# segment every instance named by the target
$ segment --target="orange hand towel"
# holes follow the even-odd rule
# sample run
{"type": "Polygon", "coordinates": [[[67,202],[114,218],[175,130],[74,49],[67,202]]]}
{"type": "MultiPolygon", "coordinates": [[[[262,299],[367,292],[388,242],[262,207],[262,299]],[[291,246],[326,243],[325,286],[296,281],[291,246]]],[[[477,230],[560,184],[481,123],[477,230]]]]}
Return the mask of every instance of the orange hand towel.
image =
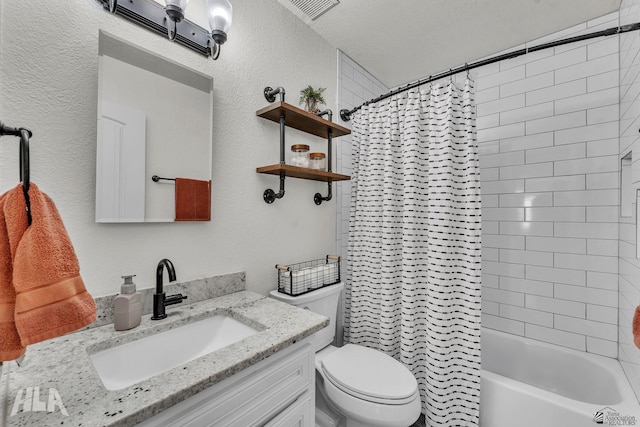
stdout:
{"type": "Polygon", "coordinates": [[[28,345],[59,336],[81,328],[95,321],[96,317],[96,307],[93,299],[86,290],[79,272],[79,264],[72,244],[53,201],[32,182],[29,191],[33,221],[31,226],[26,227],[25,203],[21,184],[8,192],[4,208],[10,239],[13,262],[13,286],[16,292],[15,323],[23,345],[28,345]]]}
{"type": "Polygon", "coordinates": [[[0,197],[0,361],[7,361],[16,359],[22,355],[26,349],[22,344],[14,321],[15,303],[16,296],[12,281],[12,272],[13,274],[11,249],[4,212],[4,206],[6,199],[6,193],[0,197]]]}
{"type": "Polygon", "coordinates": [[[175,185],[175,208],[176,212],[175,217],[175,221],[210,221],[211,215],[211,181],[196,180],[183,178],[176,178],[175,185]]]}
{"type": "Polygon", "coordinates": [[[636,347],[640,348],[640,306],[638,306],[635,310],[634,317],[633,315],[632,328],[633,336],[636,347]]]}

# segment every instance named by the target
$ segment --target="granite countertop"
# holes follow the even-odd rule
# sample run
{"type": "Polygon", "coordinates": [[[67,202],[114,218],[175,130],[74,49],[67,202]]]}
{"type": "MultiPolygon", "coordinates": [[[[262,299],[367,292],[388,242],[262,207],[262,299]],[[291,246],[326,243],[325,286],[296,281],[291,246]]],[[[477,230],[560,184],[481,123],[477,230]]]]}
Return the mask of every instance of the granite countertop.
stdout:
{"type": "MultiPolygon", "coordinates": [[[[189,305],[172,305],[167,308],[168,317],[160,321],[150,321],[150,315],[144,315],[140,326],[128,331],[115,331],[112,324],[77,332],[28,347],[24,365],[18,368],[12,362],[8,396],[8,426],[61,425],[86,426],[127,426],[136,424],[285,348],[328,325],[328,318],[248,291],[241,291],[189,305]],[[90,353],[210,317],[216,314],[226,314],[259,329],[258,333],[193,361],[123,389],[111,391],[105,389],[89,358],[90,353]],[[23,406],[12,416],[12,409],[18,395],[23,397],[30,393],[45,406],[49,399],[60,399],[68,415],[64,414],[59,405],[52,405],[54,412],[34,411],[38,405],[33,405],[28,412],[23,406]],[[34,391],[38,387],[39,399],[34,391]]],[[[1,389],[5,389],[7,364],[3,369],[1,389]]]]}

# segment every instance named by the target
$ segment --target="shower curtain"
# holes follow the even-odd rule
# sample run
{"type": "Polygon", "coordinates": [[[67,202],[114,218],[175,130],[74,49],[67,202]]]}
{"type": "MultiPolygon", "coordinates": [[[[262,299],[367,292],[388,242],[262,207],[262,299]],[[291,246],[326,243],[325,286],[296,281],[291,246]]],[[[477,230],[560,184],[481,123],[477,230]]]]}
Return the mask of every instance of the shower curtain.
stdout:
{"type": "Polygon", "coordinates": [[[468,77],[462,89],[457,88],[453,81],[432,85],[426,90],[415,89],[361,108],[355,115],[352,122],[353,164],[347,267],[348,277],[345,301],[345,340],[380,350],[405,364],[417,378],[422,402],[422,411],[429,426],[471,426],[479,423],[481,278],[481,218],[479,165],[475,126],[475,108],[473,101],[473,83],[468,77]]]}

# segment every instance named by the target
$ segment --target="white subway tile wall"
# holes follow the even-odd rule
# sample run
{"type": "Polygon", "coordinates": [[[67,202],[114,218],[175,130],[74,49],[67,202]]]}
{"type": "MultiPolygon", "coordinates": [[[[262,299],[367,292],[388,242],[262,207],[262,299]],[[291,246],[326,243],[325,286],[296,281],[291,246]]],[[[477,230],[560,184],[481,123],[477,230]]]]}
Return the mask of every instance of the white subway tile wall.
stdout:
{"type": "MultiPolygon", "coordinates": [[[[338,50],[337,52],[338,58],[337,62],[338,88],[336,113],[333,119],[346,127],[351,128],[351,122],[345,122],[340,119],[339,114],[340,109],[351,109],[360,105],[369,100],[388,92],[388,88],[344,53],[338,50]]],[[[346,267],[348,236],[349,211],[351,192],[350,181],[341,181],[336,184],[336,214],[337,218],[336,237],[338,254],[342,257],[341,268],[341,276],[343,280],[349,280],[346,267]]],[[[351,136],[349,135],[336,139],[336,159],[335,172],[348,175],[352,175],[351,148],[351,136]]]]}
{"type": "MultiPolygon", "coordinates": [[[[640,396],[640,350],[633,344],[632,323],[633,315],[640,302],[640,262],[636,257],[636,223],[637,207],[634,202],[632,217],[620,217],[618,242],[619,260],[619,303],[617,316],[619,321],[617,353],[622,366],[637,396],[640,396]]],[[[620,157],[632,151],[632,178],[634,190],[639,187],[638,162],[640,158],[640,140],[638,130],[640,126],[640,77],[637,70],[640,65],[640,40],[636,31],[619,35],[620,60],[619,81],[619,94],[620,100],[619,109],[620,119],[619,123],[620,141],[619,153],[620,157]]],[[[620,9],[620,26],[640,21],[640,0],[623,0],[620,9]]],[[[587,349],[608,349],[608,341],[599,339],[594,338],[587,342],[587,349]]],[[[611,212],[602,210],[591,212],[592,218],[603,219],[610,218],[611,212]]],[[[590,319],[596,320],[613,316],[607,312],[592,311],[590,319]]],[[[606,277],[593,276],[590,282],[601,287],[606,281],[606,277]]],[[[597,84],[606,84],[604,79],[597,84]]],[[[613,77],[609,77],[612,85],[613,77]]]]}
{"type": "MultiPolygon", "coordinates": [[[[546,55],[527,56],[500,62],[494,69],[478,71],[477,132],[480,151],[483,198],[493,197],[483,210],[483,250],[499,256],[483,259],[483,305],[490,304],[483,314],[483,326],[609,357],[617,357],[618,311],[617,276],[618,272],[619,134],[618,63],[619,48],[617,38],[597,39],[548,50],[546,55]]],[[[618,13],[612,14],[544,38],[548,41],[618,25],[618,13]]]]}

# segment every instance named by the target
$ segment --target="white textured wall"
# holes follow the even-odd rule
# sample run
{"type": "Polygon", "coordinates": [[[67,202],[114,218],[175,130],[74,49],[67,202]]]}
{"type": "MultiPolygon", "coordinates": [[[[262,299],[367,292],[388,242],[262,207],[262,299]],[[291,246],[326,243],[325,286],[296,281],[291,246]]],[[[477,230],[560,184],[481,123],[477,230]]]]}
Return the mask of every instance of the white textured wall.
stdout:
{"type": "MultiPolygon", "coordinates": [[[[637,213],[635,203],[635,191],[638,187],[637,166],[640,159],[640,100],[638,96],[640,85],[640,38],[636,31],[620,35],[620,155],[623,156],[631,151],[633,164],[634,184],[630,189],[634,204],[631,217],[620,217],[619,245],[619,359],[637,395],[640,396],[640,350],[633,344],[632,321],[635,310],[640,303],[640,261],[636,257],[636,229],[637,213]]],[[[640,0],[622,0],[620,12],[620,25],[640,22],[640,0]]]]}
{"type": "MultiPolygon", "coordinates": [[[[51,196],[60,211],[79,258],[82,276],[94,297],[118,292],[123,274],[137,274],[136,281],[140,287],[153,287],[157,262],[166,256],[175,263],[179,281],[246,270],[248,289],[265,294],[275,286],[274,265],[318,258],[335,250],[335,200],[317,207],[312,200],[316,191],[326,192],[326,184],[288,178],[285,197],[268,206],[262,199],[263,190],[278,186],[277,177],[255,174],[256,166],[278,163],[279,126],[258,118],[254,112],[267,104],[262,94],[265,86],[284,86],[288,92],[288,101],[296,105],[299,90],[309,84],[326,87],[328,105],[335,105],[336,81],[336,50],[275,1],[234,0],[233,26],[219,60],[212,61],[118,17],[108,14],[97,0],[74,2],[72,7],[62,7],[56,0],[0,1],[0,120],[10,125],[32,128],[34,135],[31,146],[31,179],[51,196]],[[131,42],[214,77],[212,221],[207,223],[133,224],[98,224],[94,223],[98,41],[99,28],[131,42]]],[[[18,144],[6,136],[0,143],[0,192],[18,184],[18,144]]],[[[319,150],[326,146],[321,140],[292,130],[287,133],[287,143],[304,142],[319,150]]],[[[200,2],[194,0],[190,6],[197,9],[200,2]]]]}
{"type": "MultiPolygon", "coordinates": [[[[480,68],[477,83],[477,123],[482,179],[483,216],[483,326],[610,357],[617,357],[618,260],[618,87],[618,39],[614,36],[560,46],[480,68]]],[[[527,44],[532,47],[543,42],[617,26],[618,14],[614,13],[527,44]]]]}

